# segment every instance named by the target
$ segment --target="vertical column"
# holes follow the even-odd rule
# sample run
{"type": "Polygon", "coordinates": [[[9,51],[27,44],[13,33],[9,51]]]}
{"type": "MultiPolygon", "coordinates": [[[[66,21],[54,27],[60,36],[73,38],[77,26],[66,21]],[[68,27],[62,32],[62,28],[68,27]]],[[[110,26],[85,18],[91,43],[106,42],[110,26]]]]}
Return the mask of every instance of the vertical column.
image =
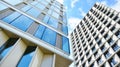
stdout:
{"type": "Polygon", "coordinates": [[[7,41],[9,37],[1,30],[3,29],[0,29],[0,47],[7,41]]]}
{"type": "MultiPolygon", "coordinates": [[[[57,34],[56,39],[56,47],[57,47],[61,49],[62,49],[62,36],[59,34],[57,34]]],[[[62,24],[60,22],[58,25],[58,30],[61,30],[62,28],[62,24]]]]}
{"type": "Polygon", "coordinates": [[[10,51],[7,55],[8,56],[5,56],[2,60],[0,64],[0,67],[16,67],[16,66],[18,62],[22,56],[27,46],[25,44],[20,38],[14,45],[10,51]]]}

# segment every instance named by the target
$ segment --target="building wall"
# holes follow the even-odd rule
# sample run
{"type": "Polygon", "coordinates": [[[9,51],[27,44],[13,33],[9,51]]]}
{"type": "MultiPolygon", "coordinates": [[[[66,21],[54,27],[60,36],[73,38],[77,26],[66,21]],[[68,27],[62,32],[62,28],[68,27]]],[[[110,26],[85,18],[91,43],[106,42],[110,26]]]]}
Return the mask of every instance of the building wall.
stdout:
{"type": "Polygon", "coordinates": [[[59,63],[65,67],[68,67],[72,61],[71,57],[70,59],[69,56],[70,53],[69,46],[68,32],[67,28],[66,15],[64,6],[55,0],[23,0],[25,1],[17,0],[11,1],[7,0],[4,0],[0,1],[0,43],[0,67],[23,67],[58,67],[58,63],[59,63]],[[64,61],[66,62],[64,63],[60,63],[64,61]]]}
{"type": "Polygon", "coordinates": [[[77,67],[115,67],[120,66],[120,48],[120,16],[120,12],[118,12],[102,4],[98,3],[96,3],[86,15],[83,19],[77,26],[71,34],[71,38],[72,46],[74,54],[74,58],[75,64],[77,67]]]}

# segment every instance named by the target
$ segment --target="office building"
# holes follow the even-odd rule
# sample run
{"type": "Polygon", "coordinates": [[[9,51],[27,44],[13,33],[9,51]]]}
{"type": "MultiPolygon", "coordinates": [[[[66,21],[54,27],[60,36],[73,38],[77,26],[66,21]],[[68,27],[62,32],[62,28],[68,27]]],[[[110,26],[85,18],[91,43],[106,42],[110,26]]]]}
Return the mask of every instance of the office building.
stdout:
{"type": "Polygon", "coordinates": [[[11,0],[0,0],[0,67],[42,67],[67,67],[71,64],[72,60],[69,56],[70,54],[69,41],[68,36],[67,23],[65,9],[63,4],[61,4],[55,0],[11,0]]]}
{"type": "Polygon", "coordinates": [[[96,3],[90,10],[86,15],[80,22],[76,27],[73,32],[72,32],[70,36],[73,50],[74,58],[74,60],[76,67],[120,67],[120,12],[117,12],[117,11],[102,4],[98,3],[96,3]]]}

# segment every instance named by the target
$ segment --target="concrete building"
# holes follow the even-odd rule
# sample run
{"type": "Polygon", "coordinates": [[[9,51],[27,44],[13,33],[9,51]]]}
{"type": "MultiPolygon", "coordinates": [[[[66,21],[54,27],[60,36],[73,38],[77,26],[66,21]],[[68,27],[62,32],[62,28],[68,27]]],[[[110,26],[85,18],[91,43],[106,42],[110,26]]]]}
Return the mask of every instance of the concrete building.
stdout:
{"type": "Polygon", "coordinates": [[[120,12],[118,12],[102,4],[98,3],[96,3],[90,10],[86,15],[80,22],[71,34],[71,40],[73,51],[74,56],[74,60],[76,67],[120,67],[120,12]]]}
{"type": "Polygon", "coordinates": [[[64,6],[55,0],[11,0],[0,0],[0,67],[42,67],[67,67],[71,64],[72,60],[69,56],[70,54],[69,42],[68,35],[67,25],[65,9],[64,6]]]}

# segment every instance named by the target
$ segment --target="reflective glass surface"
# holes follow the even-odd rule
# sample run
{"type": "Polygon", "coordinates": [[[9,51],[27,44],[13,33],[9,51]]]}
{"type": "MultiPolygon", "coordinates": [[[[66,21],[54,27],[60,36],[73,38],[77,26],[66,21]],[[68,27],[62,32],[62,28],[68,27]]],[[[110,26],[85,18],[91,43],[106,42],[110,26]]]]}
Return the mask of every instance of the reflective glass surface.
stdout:
{"type": "Polygon", "coordinates": [[[41,9],[42,10],[46,7],[41,4],[37,4],[36,7],[41,9]]]}
{"type": "Polygon", "coordinates": [[[49,22],[48,20],[48,25],[53,26],[51,27],[57,28],[58,24],[58,21],[52,18],[50,18],[49,22]]]}
{"type": "Polygon", "coordinates": [[[42,25],[40,25],[34,35],[35,36],[39,38],[40,40],[43,34],[43,32],[44,32],[46,27],[42,25]]]}
{"type": "Polygon", "coordinates": [[[67,35],[68,35],[68,27],[67,26],[63,24],[62,29],[63,33],[67,35]]]}
{"type": "Polygon", "coordinates": [[[18,39],[16,38],[11,38],[7,40],[0,48],[0,61],[5,55],[6,57],[6,55],[10,50],[18,39]]]}
{"type": "Polygon", "coordinates": [[[27,49],[26,49],[24,54],[18,64],[17,67],[29,67],[29,65],[35,52],[36,47],[28,46],[27,49]]]}
{"type": "Polygon", "coordinates": [[[15,20],[15,19],[21,15],[20,13],[16,12],[13,13],[6,17],[2,19],[4,21],[8,23],[10,23],[15,20]]]}
{"type": "Polygon", "coordinates": [[[70,53],[69,44],[69,39],[63,36],[62,39],[62,50],[63,50],[68,53],[70,53]]]}
{"type": "Polygon", "coordinates": [[[6,9],[8,7],[6,6],[1,3],[0,4],[0,11],[6,9]]]}
{"type": "Polygon", "coordinates": [[[32,24],[33,20],[32,20],[29,18],[23,15],[21,16],[11,23],[12,25],[24,31],[26,31],[31,24],[32,24]]]}
{"type": "Polygon", "coordinates": [[[43,39],[44,41],[49,43],[54,46],[55,46],[56,42],[56,32],[55,32],[52,30],[48,28],[47,27],[42,37],[42,41],[43,39]]]}
{"type": "Polygon", "coordinates": [[[40,13],[41,12],[33,8],[29,10],[28,9],[27,13],[35,17],[37,17],[40,13]]]}

